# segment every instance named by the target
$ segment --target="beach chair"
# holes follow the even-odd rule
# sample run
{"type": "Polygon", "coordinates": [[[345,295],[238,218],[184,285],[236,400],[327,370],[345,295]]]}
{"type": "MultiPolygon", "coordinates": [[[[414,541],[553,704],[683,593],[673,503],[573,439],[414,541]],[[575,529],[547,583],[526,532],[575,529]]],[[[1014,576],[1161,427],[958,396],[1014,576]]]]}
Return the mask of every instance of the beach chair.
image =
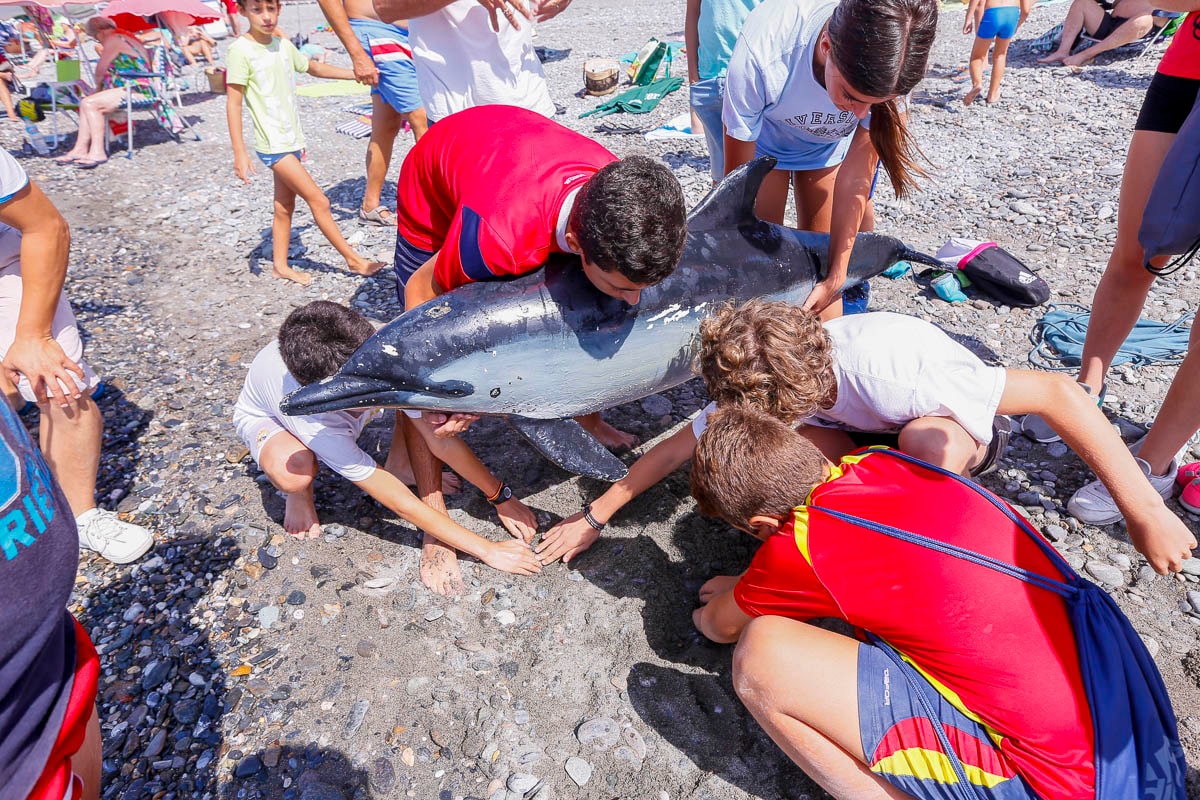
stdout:
{"type": "Polygon", "coordinates": [[[156,122],[177,142],[182,141],[181,135],[185,130],[198,142],[201,137],[171,101],[167,57],[164,46],[158,45],[149,48],[153,59],[152,72],[124,72],[127,77],[139,79],[143,82],[137,87],[131,84],[126,85],[126,97],[123,120],[115,113],[109,117],[109,123],[105,130],[106,146],[124,134],[126,139],[126,157],[131,159],[133,155],[133,111],[138,110],[151,110],[156,122]]]}

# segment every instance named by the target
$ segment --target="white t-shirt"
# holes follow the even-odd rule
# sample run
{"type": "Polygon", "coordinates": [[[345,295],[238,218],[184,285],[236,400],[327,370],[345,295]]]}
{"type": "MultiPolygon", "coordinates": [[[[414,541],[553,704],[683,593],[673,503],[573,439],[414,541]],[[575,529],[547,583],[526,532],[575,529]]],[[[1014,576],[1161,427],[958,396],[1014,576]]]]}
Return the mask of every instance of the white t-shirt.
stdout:
{"type": "MultiPolygon", "coordinates": [[[[975,440],[984,445],[991,440],[993,422],[1006,382],[1006,369],[987,365],[933,324],[905,315],[882,311],[839,317],[824,324],[833,341],[833,366],[838,395],[834,406],[797,423],[867,432],[896,432],[909,422],[922,417],[948,417],[959,423],[975,440]]],[[[692,429],[697,439],[707,426],[707,415],[717,406],[712,402],[693,421],[692,429]]]]}
{"type": "Polygon", "coordinates": [[[301,416],[286,416],[279,411],[279,405],[285,395],[299,388],[300,384],[288,371],[281,357],[277,341],[273,341],[257,355],[252,363],[235,407],[233,421],[240,435],[258,420],[270,419],[293,435],[316,455],[319,460],[340,475],[353,482],[365,480],[378,468],[375,460],[357,445],[357,439],[366,425],[375,415],[375,411],[340,411],[301,416]]]}
{"type": "Polygon", "coordinates": [[[722,120],[730,136],[744,142],[756,141],[756,155],[770,155],[779,159],[778,168],[807,170],[836,165],[843,161],[856,128],[868,126],[869,119],[860,121],[852,112],[838,110],[813,71],[813,57],[821,31],[835,9],[837,0],[766,0],[748,15],[728,66],[722,120]]]}
{"type": "Polygon", "coordinates": [[[503,15],[499,16],[500,32],[493,31],[488,12],[477,0],[455,0],[435,13],[409,19],[409,34],[420,94],[430,121],[436,121],[463,109],[479,105],[498,104],[518,106],[552,117],[555,113],[541,64],[535,53],[532,38],[532,22],[520,17],[520,29],[515,29],[503,15]]]}
{"type": "Polygon", "coordinates": [[[0,204],[6,203],[10,200],[29,183],[28,175],[23,168],[7,150],[0,149],[0,204]]]}

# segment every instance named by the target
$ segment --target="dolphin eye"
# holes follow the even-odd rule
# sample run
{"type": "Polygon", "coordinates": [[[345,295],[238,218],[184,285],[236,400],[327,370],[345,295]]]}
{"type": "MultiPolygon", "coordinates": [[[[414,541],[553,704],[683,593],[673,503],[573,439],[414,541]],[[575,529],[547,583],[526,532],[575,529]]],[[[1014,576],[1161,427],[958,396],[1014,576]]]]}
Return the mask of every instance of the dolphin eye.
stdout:
{"type": "Polygon", "coordinates": [[[498,397],[501,393],[500,387],[494,387],[489,393],[492,398],[498,397]]]}

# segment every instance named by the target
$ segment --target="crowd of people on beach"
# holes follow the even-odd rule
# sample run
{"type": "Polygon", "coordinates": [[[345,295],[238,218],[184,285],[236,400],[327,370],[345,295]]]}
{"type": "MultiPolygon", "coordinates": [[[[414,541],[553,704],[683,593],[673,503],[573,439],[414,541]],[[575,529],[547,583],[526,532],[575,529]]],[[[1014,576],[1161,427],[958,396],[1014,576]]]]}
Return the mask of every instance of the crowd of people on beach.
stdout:
{"type": "MultiPolygon", "coordinates": [[[[1097,475],[1067,506],[1089,525],[1125,521],[1132,543],[1158,573],[1178,572],[1198,544],[1188,524],[1165,504],[1180,483],[1186,509],[1200,501],[1200,465],[1174,461],[1200,425],[1200,331],[1147,436],[1128,449],[1102,412],[1106,373],[1154,283],[1137,236],[1147,199],[1180,129],[1200,112],[1200,0],[1152,0],[1164,11],[1183,16],[1150,84],[1128,149],[1114,249],[1096,292],[1079,377],[989,366],[933,324],[889,310],[844,315],[840,298],[857,233],[874,230],[872,195],[881,171],[900,197],[926,179],[919,145],[906,125],[909,96],[925,75],[939,17],[937,0],[688,0],[684,23],[692,110],[705,135],[714,183],[759,156],[776,160],[755,201],[759,218],[781,225],[791,198],[799,229],[829,233],[828,269],[799,306],[761,300],[718,308],[703,322],[695,367],[712,401],[692,422],[641,455],[622,478],[578,512],[543,532],[515,488],[484,465],[461,436],[477,418],[471,414],[398,411],[386,462],[381,465],[356,442],[377,411],[349,410],[290,417],[279,409],[288,393],[331,377],[376,330],[369,320],[342,304],[317,300],[294,309],[251,364],[231,422],[256,464],[285,498],[283,529],[299,539],[322,533],[313,480],[327,467],[423,532],[420,579],[438,594],[461,593],[460,550],[505,573],[528,575],[584,554],[622,506],[690,460],[697,507],[762,541],[744,574],[712,577],[700,590],[694,625],[713,642],[734,643],[733,682],[742,701],[785,754],[835,797],[1009,798],[1183,797],[1186,768],[1173,716],[1152,660],[1115,605],[1070,569],[1020,515],[974,480],[996,468],[1016,428],[1039,443],[1062,439],[1097,475]],[[443,495],[463,490],[462,479],[484,494],[511,538],[494,542],[449,518],[443,495]],[[808,624],[830,616],[852,624],[859,639],[808,624]],[[1102,625],[1130,636],[1101,641],[1102,625]]],[[[255,170],[242,130],[249,111],[255,159],[273,174],[273,275],[303,284],[312,279],[287,262],[291,222],[299,195],[350,272],[366,276],[388,267],[353,250],[308,170],[294,83],[297,73],[369,84],[373,109],[358,222],[397,230],[392,267],[406,312],[466,285],[534,273],[555,254],[571,255],[596,291],[630,306],[673,273],[685,250],[687,211],[681,186],[667,165],[646,156],[617,157],[595,140],[561,125],[532,45],[529,23],[568,11],[568,0],[319,0],[350,61],[349,69],[310,57],[278,30],[280,0],[235,0],[247,28],[226,50],[227,109],[234,175],[245,182],[255,170]],[[403,123],[417,141],[400,166],[394,212],[381,195],[403,123]]],[[[66,611],[81,548],[121,565],[139,560],[154,544],[153,533],[97,506],[94,495],[103,421],[75,319],[63,289],[71,243],[67,223],[15,159],[0,152],[0,402],[0,731],[0,799],[98,798],[100,791],[100,732],[95,702],[100,661],[86,631],[66,611]],[[41,411],[36,448],[14,409],[28,404],[41,411]]],[[[87,28],[102,44],[100,91],[84,102],[76,145],[58,160],[92,167],[104,161],[103,117],[146,59],[139,42],[99,16],[87,28]]],[[[1009,42],[1030,11],[1028,0],[971,0],[963,33],[974,33],[966,104],[982,95],[989,50],[993,67],[986,102],[997,102],[1009,42]]],[[[1114,9],[1075,0],[1048,62],[1081,63],[1072,51],[1081,30],[1099,41],[1084,59],[1144,35],[1155,22],[1149,0],[1120,0],[1114,9]]],[[[626,452],[638,442],[594,412],[577,421],[605,447],[626,452]]],[[[197,35],[190,54],[213,60],[211,44],[197,35]]]]}

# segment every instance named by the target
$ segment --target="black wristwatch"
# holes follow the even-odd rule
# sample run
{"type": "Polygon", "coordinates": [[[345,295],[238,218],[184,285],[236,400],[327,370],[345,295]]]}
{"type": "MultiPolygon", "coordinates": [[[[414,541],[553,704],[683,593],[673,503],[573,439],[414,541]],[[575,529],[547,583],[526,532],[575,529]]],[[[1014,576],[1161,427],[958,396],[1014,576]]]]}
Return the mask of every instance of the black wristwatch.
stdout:
{"type": "Polygon", "coordinates": [[[502,481],[499,488],[496,490],[495,494],[486,498],[490,503],[495,506],[510,500],[513,496],[513,492],[510,486],[506,483],[502,481]]]}

